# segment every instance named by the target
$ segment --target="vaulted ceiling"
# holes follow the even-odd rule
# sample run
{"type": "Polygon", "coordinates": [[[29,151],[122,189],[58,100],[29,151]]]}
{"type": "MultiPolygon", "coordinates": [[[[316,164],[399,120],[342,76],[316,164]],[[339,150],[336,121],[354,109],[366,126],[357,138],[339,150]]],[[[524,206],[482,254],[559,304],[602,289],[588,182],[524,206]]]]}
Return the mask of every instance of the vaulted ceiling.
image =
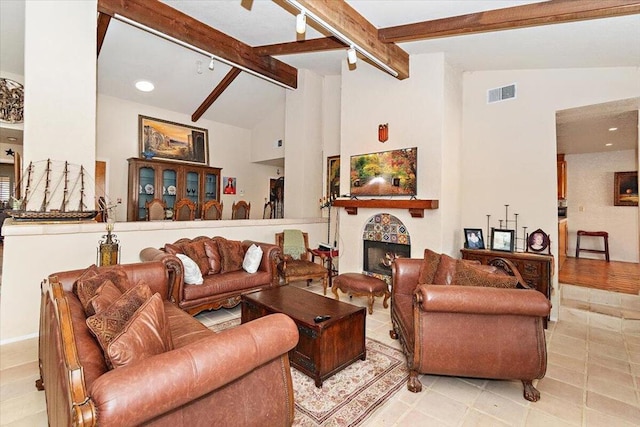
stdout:
{"type": "MultiPolygon", "coordinates": [[[[211,58],[113,18],[116,14],[140,23],[289,86],[295,86],[297,69],[309,69],[321,75],[339,75],[345,63],[347,46],[308,18],[306,32],[302,37],[295,32],[297,9],[286,0],[242,0],[232,1],[190,0],[98,0],[100,14],[97,22],[100,47],[98,62],[98,92],[186,114],[250,129],[265,116],[273,105],[282,103],[286,89],[216,60],[213,72],[207,69],[211,58]],[[157,88],[153,93],[140,93],[132,85],[140,79],[151,80],[157,88]]],[[[463,71],[510,69],[640,66],[640,0],[473,1],[331,0],[299,0],[299,2],[398,72],[398,79],[406,78],[409,73],[409,54],[444,52],[449,62],[463,71]]],[[[7,19],[3,12],[1,69],[23,75],[5,56],[7,19]]],[[[16,9],[13,0],[2,0],[2,11],[16,9]]],[[[361,55],[356,67],[368,66],[361,55]]]]}

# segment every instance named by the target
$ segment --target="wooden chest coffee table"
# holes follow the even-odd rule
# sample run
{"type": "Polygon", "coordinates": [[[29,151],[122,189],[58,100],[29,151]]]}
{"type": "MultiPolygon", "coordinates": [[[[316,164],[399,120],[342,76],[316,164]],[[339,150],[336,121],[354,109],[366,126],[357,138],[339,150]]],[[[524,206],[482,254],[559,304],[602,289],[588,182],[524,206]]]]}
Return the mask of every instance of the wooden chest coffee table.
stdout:
{"type": "Polygon", "coordinates": [[[283,313],[291,317],[298,327],[300,339],[297,345],[289,354],[291,364],[305,374],[314,379],[316,387],[321,387],[324,380],[359,359],[364,361],[366,357],[365,342],[365,323],[366,309],[325,297],[290,285],[243,295],[241,321],[245,323],[266,315],[276,313],[283,313]],[[330,315],[330,319],[320,323],[315,323],[314,318],[319,315],[330,315]]]}

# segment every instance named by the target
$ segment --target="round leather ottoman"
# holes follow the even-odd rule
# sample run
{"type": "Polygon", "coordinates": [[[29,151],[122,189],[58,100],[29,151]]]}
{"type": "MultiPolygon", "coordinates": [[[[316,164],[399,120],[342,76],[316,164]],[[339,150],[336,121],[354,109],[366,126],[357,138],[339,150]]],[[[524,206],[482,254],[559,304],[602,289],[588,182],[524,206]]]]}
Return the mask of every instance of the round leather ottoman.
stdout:
{"type": "Polygon", "coordinates": [[[384,296],[383,307],[388,309],[388,301],[390,294],[387,284],[382,280],[368,275],[357,273],[344,273],[339,275],[333,280],[332,291],[335,295],[335,299],[339,300],[338,289],[353,296],[366,296],[368,299],[368,310],[369,314],[373,314],[373,303],[376,296],[384,296]]]}

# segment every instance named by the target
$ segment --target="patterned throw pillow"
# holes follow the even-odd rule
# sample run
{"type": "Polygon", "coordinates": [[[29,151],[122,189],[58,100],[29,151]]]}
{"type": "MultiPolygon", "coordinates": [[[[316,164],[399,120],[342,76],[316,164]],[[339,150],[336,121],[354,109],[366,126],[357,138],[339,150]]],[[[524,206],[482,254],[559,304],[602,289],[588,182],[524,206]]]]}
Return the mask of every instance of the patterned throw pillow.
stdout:
{"type": "Polygon", "coordinates": [[[113,368],[121,367],[173,349],[169,325],[165,315],[163,301],[159,294],[155,293],[133,314],[120,333],[111,340],[105,351],[106,357],[113,368]]]}
{"type": "Polygon", "coordinates": [[[428,249],[425,249],[423,262],[421,266],[419,275],[418,284],[433,284],[436,271],[437,271],[440,261],[440,254],[434,252],[428,249]]]}
{"type": "Polygon", "coordinates": [[[96,291],[95,295],[88,302],[88,311],[91,311],[91,314],[88,314],[89,316],[100,312],[106,309],[122,295],[122,292],[114,285],[112,281],[107,279],[96,291]]]}
{"type": "MultiPolygon", "coordinates": [[[[86,322],[89,328],[96,338],[105,353],[108,345],[124,328],[126,324],[138,308],[152,296],[151,290],[146,283],[140,281],[137,285],[126,292],[105,310],[87,318],[86,322]]],[[[111,366],[108,358],[107,365],[111,366]]]]}
{"type": "Polygon", "coordinates": [[[218,237],[217,240],[219,250],[221,257],[221,273],[237,271],[241,269],[244,259],[244,250],[240,241],[229,240],[218,237]]]}
{"type": "Polygon", "coordinates": [[[117,265],[106,269],[96,269],[93,275],[83,273],[81,277],[76,280],[75,287],[76,294],[81,302],[87,316],[94,315],[93,308],[89,306],[89,302],[95,295],[99,287],[109,279],[121,292],[126,292],[130,285],[127,274],[122,266],[117,265]]]}
{"type": "Polygon", "coordinates": [[[504,275],[490,272],[474,266],[468,263],[459,263],[457,266],[455,275],[452,284],[463,286],[476,286],[502,288],[516,288],[518,282],[515,276],[504,275]]]}
{"type": "Polygon", "coordinates": [[[206,254],[204,242],[203,240],[200,240],[181,245],[185,255],[186,255],[194,261],[195,261],[198,266],[200,270],[202,275],[207,275],[209,271],[209,259],[206,254]]]}

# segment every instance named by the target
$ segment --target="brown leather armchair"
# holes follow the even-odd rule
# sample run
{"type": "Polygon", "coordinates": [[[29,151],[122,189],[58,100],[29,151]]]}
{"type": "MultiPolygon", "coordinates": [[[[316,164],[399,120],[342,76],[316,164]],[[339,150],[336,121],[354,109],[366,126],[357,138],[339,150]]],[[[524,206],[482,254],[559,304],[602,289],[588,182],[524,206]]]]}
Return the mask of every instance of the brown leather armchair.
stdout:
{"type": "Polygon", "coordinates": [[[414,393],[423,390],[417,375],[428,374],[498,379],[520,379],[524,386],[524,399],[537,402],[541,393],[532,385],[532,380],[542,378],[546,371],[546,344],[543,325],[543,321],[549,313],[551,305],[543,294],[528,287],[513,264],[501,257],[490,261],[491,266],[474,266],[491,275],[513,275],[518,279],[516,288],[502,288],[456,285],[457,278],[456,267],[463,263],[467,267],[474,262],[457,260],[447,257],[449,261],[440,263],[431,284],[418,284],[423,263],[422,259],[398,258],[392,264],[392,294],[391,315],[393,330],[389,332],[393,338],[400,338],[405,353],[410,374],[407,388],[414,393]]]}

